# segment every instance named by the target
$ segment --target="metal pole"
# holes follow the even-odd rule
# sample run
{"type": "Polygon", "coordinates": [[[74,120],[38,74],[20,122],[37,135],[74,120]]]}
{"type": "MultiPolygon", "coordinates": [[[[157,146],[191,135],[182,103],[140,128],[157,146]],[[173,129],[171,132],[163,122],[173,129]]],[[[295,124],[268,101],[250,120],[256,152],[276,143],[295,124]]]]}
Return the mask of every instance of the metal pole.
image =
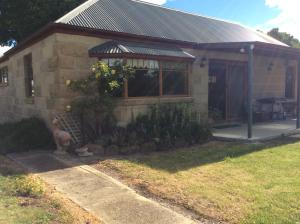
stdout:
{"type": "Polygon", "coordinates": [[[300,127],[300,58],[298,59],[297,68],[297,129],[299,129],[300,127]]]}
{"type": "Polygon", "coordinates": [[[247,101],[248,107],[247,105],[248,117],[248,139],[251,139],[253,135],[253,108],[252,101],[253,83],[253,56],[254,58],[253,51],[255,46],[254,44],[250,44],[248,50],[248,83],[247,81],[248,86],[247,91],[248,89],[247,101]]]}

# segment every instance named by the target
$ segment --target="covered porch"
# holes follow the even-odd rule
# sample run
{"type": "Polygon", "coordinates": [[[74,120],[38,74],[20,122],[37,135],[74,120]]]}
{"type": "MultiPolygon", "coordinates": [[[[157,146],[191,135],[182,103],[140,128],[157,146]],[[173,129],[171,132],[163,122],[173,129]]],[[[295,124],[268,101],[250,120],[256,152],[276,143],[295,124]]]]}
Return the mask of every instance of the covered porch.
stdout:
{"type": "MultiPolygon", "coordinates": [[[[264,122],[253,124],[252,129],[252,137],[250,140],[255,141],[264,140],[268,140],[274,138],[296,134],[300,132],[296,126],[296,119],[291,119],[287,120],[282,120],[270,122],[264,122]]],[[[248,136],[248,127],[246,123],[234,124],[224,126],[215,126],[213,129],[213,136],[218,139],[225,140],[230,140],[234,141],[243,140],[249,140],[248,136]]]]}
{"type": "Polygon", "coordinates": [[[215,137],[219,138],[235,140],[262,140],[295,133],[300,126],[300,50],[285,46],[281,46],[256,42],[238,43],[210,44],[201,46],[203,49],[226,52],[233,52],[243,54],[247,56],[247,60],[242,62],[230,61],[210,61],[209,66],[209,116],[213,116],[217,114],[219,120],[216,123],[213,118],[213,133],[215,137]]]}

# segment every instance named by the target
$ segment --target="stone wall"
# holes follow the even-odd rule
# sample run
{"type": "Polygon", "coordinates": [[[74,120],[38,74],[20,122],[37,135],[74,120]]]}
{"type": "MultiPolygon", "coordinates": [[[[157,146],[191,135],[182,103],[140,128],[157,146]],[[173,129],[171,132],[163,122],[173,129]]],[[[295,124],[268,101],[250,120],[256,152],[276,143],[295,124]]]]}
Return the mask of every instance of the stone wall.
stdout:
{"type": "Polygon", "coordinates": [[[190,93],[192,97],[195,106],[202,116],[202,119],[206,119],[208,115],[208,89],[209,67],[209,60],[221,60],[238,61],[242,61],[247,62],[247,55],[243,54],[231,53],[220,52],[214,51],[192,50],[188,49],[183,49],[187,52],[195,56],[196,58],[195,62],[193,63],[191,72],[189,86],[190,84],[190,93]],[[204,67],[200,66],[202,58],[208,59],[204,62],[204,67]]]}
{"type": "Polygon", "coordinates": [[[8,61],[1,63],[0,68],[8,65],[8,73],[9,85],[6,87],[0,87],[0,122],[14,121],[33,116],[39,117],[45,120],[49,123],[55,114],[59,112],[63,112],[74,95],[66,86],[65,82],[69,79],[77,79],[86,76],[89,72],[90,66],[95,60],[88,57],[88,49],[104,41],[98,38],[82,38],[78,36],[54,34],[10,57],[8,61]],[[25,79],[23,57],[30,53],[32,54],[34,86],[35,96],[32,98],[27,98],[25,92],[25,79]]]}
{"type": "MultiPolygon", "coordinates": [[[[286,72],[287,66],[291,66],[295,68],[295,74],[297,79],[297,60],[287,60],[283,58],[254,55],[254,66],[253,89],[253,95],[254,99],[258,99],[268,97],[285,97],[285,84],[286,72]],[[271,62],[273,65],[272,70],[268,72],[268,67],[271,62]]],[[[213,51],[200,51],[185,49],[189,53],[197,57],[197,60],[194,62],[190,81],[191,93],[195,103],[204,114],[208,107],[208,79],[209,67],[208,65],[210,60],[216,60],[239,61],[247,63],[248,59],[248,55],[240,53],[229,53],[213,51]],[[205,67],[201,68],[200,66],[201,58],[206,57],[207,61],[205,63],[205,67]]],[[[295,86],[295,97],[297,88],[295,86]]]]}
{"type": "MultiPolygon", "coordinates": [[[[97,59],[88,57],[88,49],[108,41],[104,39],[95,38],[79,36],[73,36],[62,34],[55,34],[56,38],[55,49],[57,49],[57,54],[59,63],[57,68],[59,81],[57,88],[56,99],[60,102],[56,105],[56,109],[63,110],[65,106],[69,104],[72,99],[75,95],[67,88],[65,84],[67,80],[78,79],[87,76],[90,72],[91,65],[97,61],[97,59]]],[[[115,113],[120,125],[124,125],[129,122],[141,113],[145,113],[150,105],[161,102],[193,102],[191,97],[151,97],[146,97],[144,98],[134,98],[123,100],[119,103],[115,111],[115,113]]]]}
{"type": "MultiPolygon", "coordinates": [[[[109,40],[94,37],[80,36],[56,33],[52,35],[12,56],[9,60],[0,64],[0,68],[7,65],[9,70],[9,83],[8,87],[0,87],[0,122],[10,121],[32,116],[38,116],[48,121],[52,118],[54,113],[64,111],[66,107],[76,95],[67,88],[66,81],[86,77],[90,72],[90,67],[97,59],[89,57],[88,52],[89,49],[109,40]],[[32,53],[33,67],[33,74],[35,85],[35,96],[33,101],[25,97],[24,69],[23,58],[27,53],[32,53]]],[[[163,97],[127,99],[122,101],[116,109],[116,115],[121,124],[125,124],[138,114],[146,111],[148,106],[160,102],[189,102],[193,103],[201,115],[202,119],[206,119],[208,112],[208,65],[210,59],[217,59],[247,62],[247,55],[239,53],[230,53],[211,51],[200,51],[185,49],[188,52],[196,56],[196,60],[190,68],[191,73],[189,77],[190,97],[163,97]],[[202,57],[209,59],[205,63],[205,67],[200,67],[202,57]]],[[[286,63],[284,59],[258,56],[255,56],[254,65],[254,97],[259,98],[273,96],[284,96],[285,88],[285,73],[286,63]],[[267,67],[272,60],[274,66],[272,71],[268,72],[267,67]]],[[[288,62],[292,65],[296,66],[296,62],[288,62]]]]}
{"type": "MultiPolygon", "coordinates": [[[[253,90],[253,97],[256,99],[270,97],[285,97],[285,90],[286,74],[287,66],[291,66],[295,68],[296,73],[297,69],[296,61],[287,61],[282,58],[274,57],[254,56],[254,67],[253,90]],[[272,68],[269,72],[268,68],[270,64],[273,64],[272,68]]],[[[296,79],[298,74],[295,73],[296,79]]],[[[296,87],[295,92],[294,96],[296,96],[296,87]]]]}
{"type": "Polygon", "coordinates": [[[0,87],[0,97],[1,117],[0,122],[14,121],[23,118],[35,116],[47,119],[49,116],[49,102],[52,98],[52,94],[54,90],[53,85],[56,70],[50,67],[50,62],[52,61],[54,53],[53,44],[55,40],[54,36],[50,36],[45,39],[21,51],[14,55],[7,61],[0,64],[0,67],[7,65],[8,67],[8,87],[0,87]],[[25,85],[24,68],[23,57],[32,52],[33,70],[33,77],[35,84],[35,95],[34,99],[27,98],[25,95],[25,85]]]}

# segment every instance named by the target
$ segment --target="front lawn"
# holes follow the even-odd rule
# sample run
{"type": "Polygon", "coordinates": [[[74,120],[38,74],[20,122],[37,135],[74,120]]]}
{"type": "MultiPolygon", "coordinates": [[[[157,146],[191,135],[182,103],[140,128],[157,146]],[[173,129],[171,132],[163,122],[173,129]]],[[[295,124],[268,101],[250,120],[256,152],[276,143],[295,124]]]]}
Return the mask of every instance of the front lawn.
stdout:
{"type": "Polygon", "coordinates": [[[23,173],[23,170],[14,163],[5,157],[0,155],[0,224],[63,224],[86,223],[92,223],[88,220],[92,220],[95,223],[100,223],[93,217],[72,203],[55,192],[50,192],[49,186],[47,186],[34,176],[23,173]]]}
{"type": "Polygon", "coordinates": [[[116,159],[108,159],[100,162],[96,167],[102,170],[113,172],[121,177],[127,184],[135,186],[153,195],[183,206],[192,210],[202,217],[234,223],[295,223],[300,222],[300,143],[293,143],[288,140],[284,139],[280,142],[275,142],[260,144],[246,144],[213,142],[202,146],[174,151],[116,159]]]}

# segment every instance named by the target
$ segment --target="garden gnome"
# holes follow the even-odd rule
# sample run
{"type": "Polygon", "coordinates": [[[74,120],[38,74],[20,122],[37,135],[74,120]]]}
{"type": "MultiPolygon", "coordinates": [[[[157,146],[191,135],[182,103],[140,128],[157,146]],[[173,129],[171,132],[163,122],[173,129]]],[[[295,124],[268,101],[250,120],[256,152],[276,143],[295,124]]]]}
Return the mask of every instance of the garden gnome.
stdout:
{"type": "Polygon", "coordinates": [[[59,155],[63,155],[66,154],[66,151],[69,145],[70,145],[71,139],[71,135],[67,132],[60,129],[59,122],[57,118],[55,118],[52,122],[52,129],[54,138],[57,148],[55,152],[54,153],[59,155]]]}

